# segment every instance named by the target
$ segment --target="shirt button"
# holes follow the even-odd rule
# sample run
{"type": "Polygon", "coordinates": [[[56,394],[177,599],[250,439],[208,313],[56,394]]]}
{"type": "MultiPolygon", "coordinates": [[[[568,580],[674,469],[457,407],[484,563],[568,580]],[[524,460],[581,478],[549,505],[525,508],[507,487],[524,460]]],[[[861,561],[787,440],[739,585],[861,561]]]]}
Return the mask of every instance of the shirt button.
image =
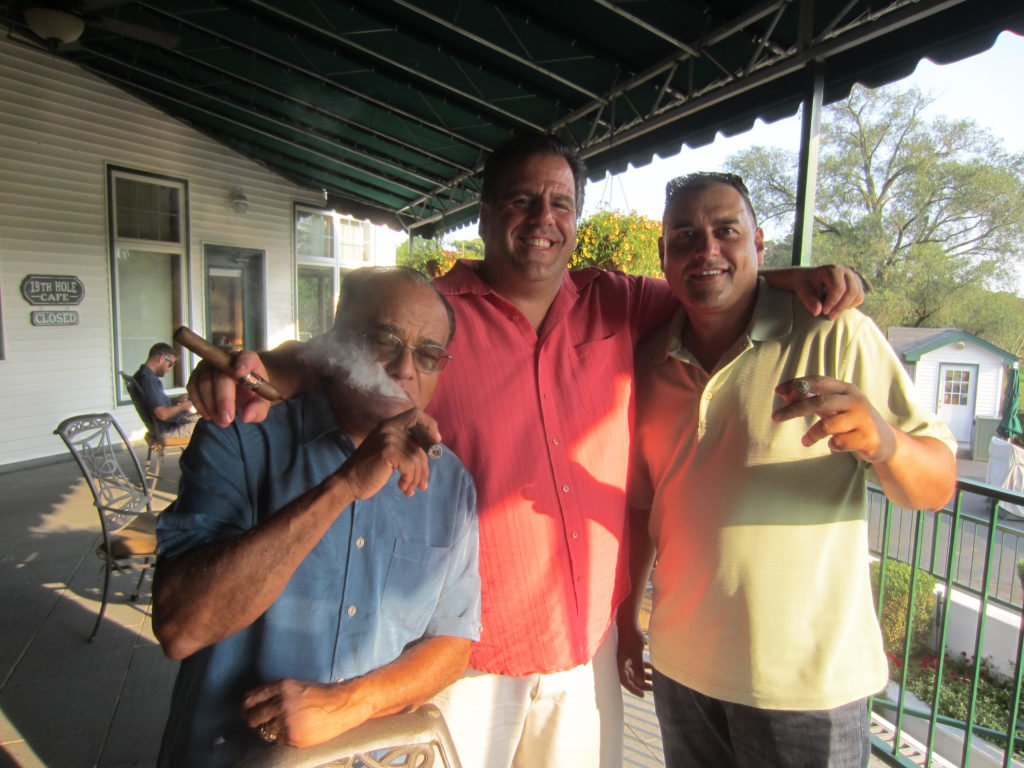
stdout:
{"type": "Polygon", "coordinates": [[[578,539],[579,535],[577,531],[572,531],[571,533],[571,537],[574,539],[578,539]]]}
{"type": "Polygon", "coordinates": [[[707,393],[706,391],[705,396],[704,395],[705,400],[711,400],[713,396],[712,392],[708,391],[707,393]]]}
{"type": "Polygon", "coordinates": [[[358,548],[362,548],[365,544],[365,539],[364,541],[363,537],[358,537],[355,542],[355,546],[358,548]]]}
{"type": "Polygon", "coordinates": [[[564,484],[561,488],[562,491],[567,493],[570,489],[570,487],[568,484],[564,484]]]}
{"type": "Polygon", "coordinates": [[[560,443],[557,437],[552,439],[552,444],[556,446],[558,446],[560,443]]]}
{"type": "Polygon", "coordinates": [[[349,617],[351,617],[355,615],[357,611],[357,610],[356,606],[352,605],[350,605],[347,610],[347,613],[349,617]]]}

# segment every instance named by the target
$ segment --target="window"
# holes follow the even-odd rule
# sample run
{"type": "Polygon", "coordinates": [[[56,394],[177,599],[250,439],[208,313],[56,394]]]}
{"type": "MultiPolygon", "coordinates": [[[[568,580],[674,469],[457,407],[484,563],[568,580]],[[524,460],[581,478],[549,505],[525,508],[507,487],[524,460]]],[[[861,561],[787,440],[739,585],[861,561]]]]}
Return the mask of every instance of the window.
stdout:
{"type": "Polygon", "coordinates": [[[330,329],[333,322],[336,301],[344,274],[349,270],[373,264],[373,226],[330,211],[295,206],[296,311],[297,335],[300,340],[306,340],[330,329]]]}
{"type": "MultiPolygon", "coordinates": [[[[111,242],[113,314],[115,345],[115,368],[132,373],[145,361],[150,347],[157,342],[170,342],[174,328],[186,323],[187,291],[187,181],[108,167],[108,184],[111,242]]],[[[185,367],[181,359],[163,383],[165,387],[183,386],[185,367]]],[[[118,403],[127,403],[129,398],[117,376],[118,403]]]]}
{"type": "Polygon", "coordinates": [[[968,405],[970,389],[970,371],[966,370],[946,370],[945,375],[943,397],[942,404],[951,405],[968,405]]]}

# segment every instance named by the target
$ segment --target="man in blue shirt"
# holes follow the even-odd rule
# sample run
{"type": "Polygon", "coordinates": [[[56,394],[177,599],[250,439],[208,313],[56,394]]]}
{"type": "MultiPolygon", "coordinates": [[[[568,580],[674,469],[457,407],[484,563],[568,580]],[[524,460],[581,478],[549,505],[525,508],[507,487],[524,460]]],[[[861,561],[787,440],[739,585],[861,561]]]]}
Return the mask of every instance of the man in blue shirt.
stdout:
{"type": "Polygon", "coordinates": [[[418,272],[401,268],[359,270],[346,276],[329,353],[357,351],[370,360],[368,375],[361,378],[352,359],[324,361],[329,367],[322,384],[276,408],[262,424],[201,425],[184,455],[178,502],[159,518],[158,537],[161,553],[154,584],[154,631],[168,656],[182,659],[158,764],[164,766],[231,766],[271,741],[300,747],[321,743],[369,719],[423,702],[460,676],[479,631],[480,611],[475,490],[469,474],[450,450],[431,460],[422,446],[442,439],[435,421],[422,411],[432,396],[455,324],[446,302],[418,272]]]}
{"type": "Polygon", "coordinates": [[[192,405],[188,395],[182,395],[172,401],[165,392],[161,380],[175,366],[176,356],[173,346],[162,342],[152,346],[145,361],[134,374],[134,378],[141,390],[145,405],[153,416],[158,437],[190,437],[200,416],[191,410],[192,405]]]}

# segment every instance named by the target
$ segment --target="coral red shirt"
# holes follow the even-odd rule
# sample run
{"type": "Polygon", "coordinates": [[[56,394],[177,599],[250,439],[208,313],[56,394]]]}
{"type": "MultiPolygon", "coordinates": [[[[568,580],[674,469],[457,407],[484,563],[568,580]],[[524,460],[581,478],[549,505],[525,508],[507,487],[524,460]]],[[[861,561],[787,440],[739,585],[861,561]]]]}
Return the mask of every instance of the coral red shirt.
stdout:
{"type": "Polygon", "coordinates": [[[567,273],[538,334],[523,314],[478,277],[474,263],[462,261],[435,284],[455,308],[457,332],[449,351],[454,357],[439,382],[429,410],[438,420],[442,436],[474,476],[478,492],[483,631],[472,651],[470,667],[486,672],[519,676],[567,669],[591,660],[629,586],[624,543],[626,499],[625,494],[633,394],[633,365],[635,341],[670,317],[676,305],[664,281],[590,269],[567,273]]]}

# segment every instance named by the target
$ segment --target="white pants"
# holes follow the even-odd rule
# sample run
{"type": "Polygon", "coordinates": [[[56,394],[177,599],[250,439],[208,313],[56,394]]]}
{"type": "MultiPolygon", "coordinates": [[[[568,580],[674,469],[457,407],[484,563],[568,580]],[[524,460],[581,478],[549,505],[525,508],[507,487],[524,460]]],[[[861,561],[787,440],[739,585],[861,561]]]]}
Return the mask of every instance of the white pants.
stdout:
{"type": "Polygon", "coordinates": [[[471,669],[459,680],[435,696],[433,702],[442,710],[464,768],[542,768],[567,765],[600,768],[621,768],[623,759],[623,704],[616,663],[616,633],[613,625],[590,662],[563,672],[515,677],[483,673],[471,669]]]}

